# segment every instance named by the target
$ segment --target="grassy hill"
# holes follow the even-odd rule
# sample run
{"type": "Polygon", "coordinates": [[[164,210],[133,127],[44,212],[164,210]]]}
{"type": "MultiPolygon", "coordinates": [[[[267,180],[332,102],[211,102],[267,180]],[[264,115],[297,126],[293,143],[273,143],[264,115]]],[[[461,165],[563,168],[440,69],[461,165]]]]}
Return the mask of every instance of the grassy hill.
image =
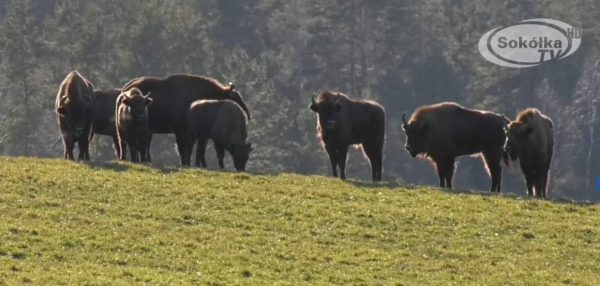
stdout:
{"type": "Polygon", "coordinates": [[[264,176],[193,169],[164,169],[117,163],[80,164],[66,161],[0,157],[0,286],[29,283],[37,285],[129,285],[133,284],[172,285],[206,284],[215,285],[329,284],[396,285],[600,285],[600,207],[475,193],[446,192],[430,187],[408,187],[342,181],[316,176],[282,175],[264,176]]]}

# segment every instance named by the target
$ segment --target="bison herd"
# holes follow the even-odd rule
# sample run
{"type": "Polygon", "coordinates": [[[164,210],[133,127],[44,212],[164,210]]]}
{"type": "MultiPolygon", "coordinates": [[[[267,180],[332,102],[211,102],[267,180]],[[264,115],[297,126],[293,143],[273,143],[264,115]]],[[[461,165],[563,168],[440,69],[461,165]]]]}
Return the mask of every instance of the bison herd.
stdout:
{"type": "MultiPolygon", "coordinates": [[[[79,148],[78,160],[90,160],[88,149],[89,143],[95,134],[111,136],[119,159],[125,161],[128,147],[131,162],[152,162],[149,150],[153,134],[175,134],[181,165],[190,166],[193,146],[197,143],[195,166],[206,167],[205,149],[209,139],[213,141],[220,168],[224,168],[223,158],[226,151],[232,154],[235,170],[243,171],[253,147],[247,140],[247,124],[251,117],[239,91],[234,84],[224,85],[209,77],[184,74],[174,74],[164,78],[146,77],[132,79],[123,88],[96,91],[91,83],[76,71],[72,71],[61,84],[55,102],[57,118],[64,145],[64,158],[74,160],[73,151],[76,142],[79,148]]],[[[529,196],[545,197],[553,149],[553,121],[533,107],[523,111],[512,122],[505,116],[491,112],[466,108],[454,103],[446,102],[418,107],[407,122],[405,113],[402,117],[402,128],[406,136],[405,148],[411,156],[428,158],[436,168],[441,188],[452,188],[456,157],[466,155],[482,155],[491,178],[490,192],[501,192],[502,163],[510,169],[510,161],[519,159],[529,196]]],[[[309,109],[318,115],[317,133],[329,157],[333,176],[344,179],[348,148],[352,145],[359,145],[370,162],[373,181],[380,181],[382,177],[385,130],[385,109],[373,100],[354,100],[339,92],[325,91],[318,95],[313,94],[309,109]]]]}

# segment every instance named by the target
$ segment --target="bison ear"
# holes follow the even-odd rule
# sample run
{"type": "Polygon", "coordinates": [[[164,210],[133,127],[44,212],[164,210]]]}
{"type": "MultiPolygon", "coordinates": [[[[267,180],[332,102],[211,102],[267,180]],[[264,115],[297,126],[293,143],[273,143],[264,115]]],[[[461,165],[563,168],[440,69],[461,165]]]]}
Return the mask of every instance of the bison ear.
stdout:
{"type": "Polygon", "coordinates": [[[61,116],[66,116],[67,110],[65,107],[61,106],[57,108],[56,112],[61,116]]]}
{"type": "Polygon", "coordinates": [[[151,98],[147,98],[145,99],[146,101],[145,105],[147,106],[151,104],[153,101],[153,99],[151,98]]]}
{"type": "Polygon", "coordinates": [[[534,130],[534,128],[530,126],[527,126],[524,131],[524,134],[527,135],[531,134],[534,130]]]}
{"type": "Polygon", "coordinates": [[[336,106],[336,111],[340,111],[342,107],[340,103],[337,103],[336,106]]]}
{"type": "Polygon", "coordinates": [[[248,153],[249,153],[255,149],[253,148],[251,143],[249,141],[246,145],[246,149],[247,147],[248,153]]]}
{"type": "Polygon", "coordinates": [[[310,110],[316,113],[318,113],[318,109],[316,105],[311,103],[309,106],[310,110]]]}

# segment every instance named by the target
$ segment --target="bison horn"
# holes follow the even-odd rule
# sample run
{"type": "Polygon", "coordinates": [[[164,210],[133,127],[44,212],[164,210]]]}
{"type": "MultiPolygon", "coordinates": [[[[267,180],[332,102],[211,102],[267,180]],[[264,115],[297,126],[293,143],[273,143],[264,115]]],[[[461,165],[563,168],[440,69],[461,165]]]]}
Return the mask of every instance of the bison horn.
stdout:
{"type": "Polygon", "coordinates": [[[316,106],[316,102],[315,99],[316,93],[313,93],[311,101],[313,105],[314,103],[316,106]]]}
{"type": "Polygon", "coordinates": [[[144,98],[148,98],[148,96],[152,93],[150,92],[149,92],[145,95],[143,95],[144,98]]]}
{"type": "Polygon", "coordinates": [[[406,116],[406,112],[404,112],[402,118],[404,124],[408,124],[405,117],[406,116]]]}

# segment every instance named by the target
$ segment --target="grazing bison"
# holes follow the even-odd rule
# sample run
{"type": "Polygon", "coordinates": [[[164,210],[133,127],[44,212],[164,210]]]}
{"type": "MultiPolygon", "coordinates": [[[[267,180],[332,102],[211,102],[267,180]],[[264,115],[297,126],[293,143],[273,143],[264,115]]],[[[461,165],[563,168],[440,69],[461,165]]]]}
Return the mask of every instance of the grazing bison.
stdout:
{"type": "Polygon", "coordinates": [[[215,147],[220,168],[224,168],[223,158],[225,149],[232,155],[235,169],[239,171],[244,171],[250,153],[253,149],[250,143],[246,143],[247,135],[246,124],[247,126],[247,119],[241,107],[234,102],[229,100],[200,100],[193,103],[189,110],[189,121],[192,140],[192,147],[197,139],[198,145],[196,152],[196,167],[207,167],[205,159],[205,151],[206,145],[209,139],[213,140],[215,147]]]}
{"type": "Polygon", "coordinates": [[[333,176],[337,178],[337,167],[339,166],[341,179],[345,179],[345,167],[349,145],[360,144],[371,165],[373,181],[380,181],[382,177],[383,157],[382,152],[385,136],[385,109],[376,102],[371,100],[353,100],[343,94],[325,91],[316,98],[314,93],[309,109],[318,114],[318,133],[324,147],[329,156],[333,176]]]}
{"type": "Polygon", "coordinates": [[[219,100],[229,99],[237,103],[244,111],[250,120],[249,112],[238,90],[231,84],[227,87],[222,85],[217,81],[211,78],[193,75],[181,74],[175,74],[165,78],[143,77],[132,80],[122,88],[122,93],[136,87],[145,94],[151,93],[150,98],[154,99],[154,103],[148,107],[149,121],[149,128],[152,133],[161,133],[163,134],[174,133],[176,137],[176,141],[182,165],[190,165],[191,157],[190,135],[187,117],[190,106],[196,100],[208,99],[219,100]]]}
{"type": "Polygon", "coordinates": [[[120,156],[120,150],[115,117],[116,103],[117,99],[120,94],[120,89],[107,89],[105,90],[95,90],[94,95],[96,99],[96,107],[95,118],[92,125],[92,137],[96,134],[110,136],[112,137],[118,159],[120,156]]]}
{"type": "Polygon", "coordinates": [[[79,149],[79,153],[78,160],[90,160],[88,147],[91,137],[91,128],[95,114],[96,103],[93,91],[93,85],[75,70],[67,75],[61,84],[55,102],[56,114],[64,145],[64,158],[74,160],[73,151],[75,143],[78,143],[79,149]]]}
{"type": "Polygon", "coordinates": [[[534,108],[529,108],[519,113],[516,120],[510,123],[506,130],[506,140],[505,149],[511,159],[515,160],[520,159],[520,166],[525,177],[528,195],[533,196],[535,191],[535,196],[540,197],[546,197],[547,184],[553,152],[554,141],[553,130],[553,123],[551,119],[544,115],[538,110],[534,108]]]}
{"type": "Polygon", "coordinates": [[[140,90],[136,88],[132,88],[120,95],[117,100],[116,105],[116,115],[117,113],[116,125],[120,146],[120,160],[125,160],[125,146],[129,146],[131,158],[131,162],[138,162],[139,158],[143,163],[148,161],[147,155],[152,137],[152,133],[148,130],[148,113],[147,108],[153,101],[147,94],[143,95],[140,90]],[[141,157],[138,158],[138,153],[141,157]]]}
{"type": "Polygon", "coordinates": [[[501,160],[509,167],[509,160],[507,154],[502,150],[506,138],[503,128],[510,122],[506,117],[490,112],[465,108],[455,103],[446,102],[437,104],[419,107],[414,113],[407,124],[404,113],[402,128],[407,136],[405,148],[413,158],[417,156],[428,157],[437,168],[441,188],[452,188],[452,181],[455,169],[455,160],[456,156],[468,155],[481,153],[492,180],[490,192],[501,192],[501,160]]]}

